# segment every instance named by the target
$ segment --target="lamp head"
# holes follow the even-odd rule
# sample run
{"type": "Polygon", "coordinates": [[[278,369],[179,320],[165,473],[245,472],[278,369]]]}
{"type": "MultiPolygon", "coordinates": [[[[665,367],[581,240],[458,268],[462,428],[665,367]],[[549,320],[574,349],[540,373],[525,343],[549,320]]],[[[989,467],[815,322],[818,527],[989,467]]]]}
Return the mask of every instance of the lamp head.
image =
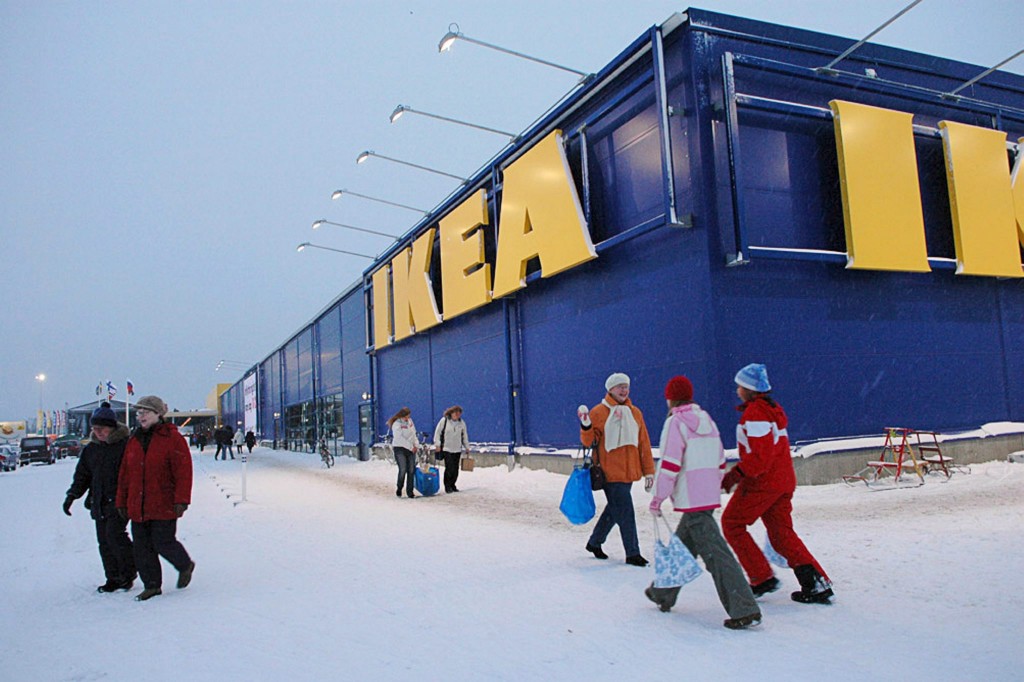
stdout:
{"type": "Polygon", "coordinates": [[[461,37],[461,33],[449,30],[442,38],[438,45],[438,52],[446,52],[458,38],[461,37]]]}
{"type": "Polygon", "coordinates": [[[297,252],[302,252],[306,246],[310,245],[310,243],[308,242],[303,242],[297,246],[297,252]]]}
{"type": "Polygon", "coordinates": [[[392,124],[399,119],[405,111],[410,110],[406,105],[399,104],[393,111],[390,115],[389,120],[392,124]]]}
{"type": "Polygon", "coordinates": [[[323,224],[326,222],[324,219],[320,219],[315,221],[312,223],[312,229],[316,230],[317,229],[323,224]]]}
{"type": "Polygon", "coordinates": [[[344,190],[338,190],[334,191],[331,196],[331,200],[336,200],[340,198],[344,193],[344,190]]]}
{"type": "Polygon", "coordinates": [[[374,153],[370,151],[364,151],[358,155],[356,161],[357,164],[361,164],[374,153]]]}

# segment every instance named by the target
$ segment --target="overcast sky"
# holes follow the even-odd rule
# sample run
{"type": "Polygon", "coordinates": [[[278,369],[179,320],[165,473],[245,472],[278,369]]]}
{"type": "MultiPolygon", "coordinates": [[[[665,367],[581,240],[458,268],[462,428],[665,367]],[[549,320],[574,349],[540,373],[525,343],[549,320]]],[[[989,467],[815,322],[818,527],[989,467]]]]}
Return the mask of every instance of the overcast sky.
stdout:
{"type": "MultiPolygon", "coordinates": [[[[0,317],[0,421],[33,417],[41,399],[46,410],[88,402],[99,380],[112,380],[123,399],[126,376],[141,394],[160,394],[176,409],[200,407],[217,382],[235,382],[239,371],[213,371],[220,359],[255,363],[279,346],[360,276],[367,260],[319,250],[295,251],[301,241],[375,254],[390,240],[325,226],[314,232],[310,223],[320,218],[401,234],[418,220],[415,213],[351,197],[332,202],[331,191],[341,188],[430,209],[456,187],[454,181],[373,158],[357,167],[355,157],[366,149],[468,177],[505,145],[502,137],[413,115],[391,125],[387,116],[399,104],[514,132],[522,131],[574,84],[574,76],[463,42],[442,56],[436,46],[452,21],[468,36],[583,70],[596,72],[651,26],[687,5],[661,0],[367,1],[54,2],[49,0],[0,0],[0,284],[5,311],[0,317]]],[[[976,0],[967,12],[961,0],[926,0],[873,41],[989,67],[1024,47],[1024,1],[976,0]]],[[[859,39],[904,7],[908,0],[706,1],[702,8],[859,39]]],[[[1024,57],[1005,68],[1024,74],[1024,57]]]]}

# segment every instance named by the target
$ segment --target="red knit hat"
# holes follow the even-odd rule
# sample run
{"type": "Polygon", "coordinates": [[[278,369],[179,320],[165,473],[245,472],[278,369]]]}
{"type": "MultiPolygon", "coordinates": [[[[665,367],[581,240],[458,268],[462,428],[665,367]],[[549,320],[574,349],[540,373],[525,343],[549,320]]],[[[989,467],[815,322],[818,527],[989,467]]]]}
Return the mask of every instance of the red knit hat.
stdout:
{"type": "Polygon", "coordinates": [[[670,379],[665,388],[664,394],[666,399],[670,400],[687,402],[692,401],[693,395],[693,385],[687,377],[680,375],[670,379]]]}

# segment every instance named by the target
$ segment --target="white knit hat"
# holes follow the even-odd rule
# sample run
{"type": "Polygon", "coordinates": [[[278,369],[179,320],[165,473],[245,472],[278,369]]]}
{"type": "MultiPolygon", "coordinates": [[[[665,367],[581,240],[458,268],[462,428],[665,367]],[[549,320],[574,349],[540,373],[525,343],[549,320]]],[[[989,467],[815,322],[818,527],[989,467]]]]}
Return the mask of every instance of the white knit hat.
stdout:
{"type": "Polygon", "coordinates": [[[610,391],[615,386],[622,384],[626,384],[627,386],[630,384],[630,380],[629,376],[623,373],[612,373],[607,379],[605,384],[606,390],[610,391]]]}

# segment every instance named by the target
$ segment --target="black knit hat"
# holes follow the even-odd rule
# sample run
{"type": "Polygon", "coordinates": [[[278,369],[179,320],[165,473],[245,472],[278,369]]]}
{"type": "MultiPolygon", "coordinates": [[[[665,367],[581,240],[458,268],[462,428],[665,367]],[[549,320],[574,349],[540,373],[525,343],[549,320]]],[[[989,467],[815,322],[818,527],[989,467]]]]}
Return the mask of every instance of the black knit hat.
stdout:
{"type": "Polygon", "coordinates": [[[90,421],[92,426],[107,426],[112,428],[116,428],[117,424],[116,416],[113,410],[109,407],[100,407],[93,411],[90,421]]]}

